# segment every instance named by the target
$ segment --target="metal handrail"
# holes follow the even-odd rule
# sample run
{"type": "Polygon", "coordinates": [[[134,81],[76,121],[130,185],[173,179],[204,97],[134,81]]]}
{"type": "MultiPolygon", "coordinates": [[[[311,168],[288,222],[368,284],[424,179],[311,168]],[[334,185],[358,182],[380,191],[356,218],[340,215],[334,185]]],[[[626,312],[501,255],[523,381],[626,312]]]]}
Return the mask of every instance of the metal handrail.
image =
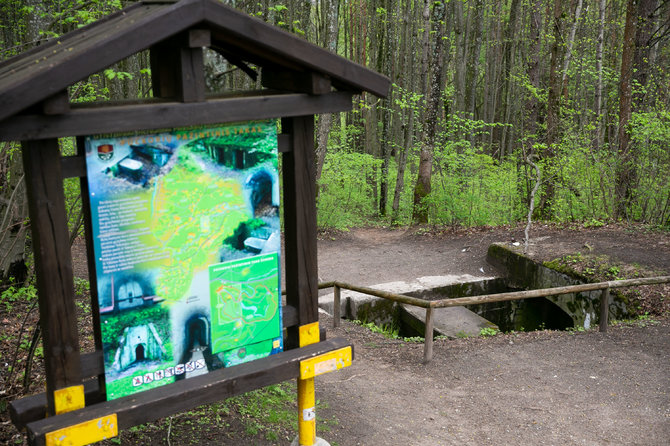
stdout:
{"type": "Polygon", "coordinates": [[[607,332],[608,318],[609,292],[610,288],[619,288],[635,286],[670,283],[670,276],[659,276],[655,277],[619,280],[566,286],[533,290],[490,294],[469,297],[451,298],[429,301],[413,297],[337,281],[324,282],[319,284],[318,289],[334,288],[333,327],[339,326],[340,320],[340,300],[341,288],[426,309],[424,356],[424,363],[431,361],[433,354],[433,309],[478,304],[517,300],[598,290],[603,290],[601,298],[599,332],[607,332]]]}

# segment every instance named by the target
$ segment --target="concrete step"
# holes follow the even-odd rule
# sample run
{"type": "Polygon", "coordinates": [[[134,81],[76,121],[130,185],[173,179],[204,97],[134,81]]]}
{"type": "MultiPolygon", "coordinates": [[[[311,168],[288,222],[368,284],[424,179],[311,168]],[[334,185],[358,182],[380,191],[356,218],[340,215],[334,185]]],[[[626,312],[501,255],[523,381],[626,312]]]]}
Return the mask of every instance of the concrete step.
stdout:
{"type": "MultiPolygon", "coordinates": [[[[373,322],[381,325],[396,322],[392,319],[398,314],[397,304],[393,301],[375,297],[361,293],[345,290],[341,291],[340,313],[342,317],[373,322]]],[[[374,289],[401,294],[408,294],[440,288],[459,283],[476,282],[493,279],[493,277],[478,277],[467,275],[427,276],[408,282],[402,281],[379,284],[369,287],[374,289]]],[[[494,325],[465,308],[455,307],[448,309],[440,309],[435,313],[444,314],[438,333],[446,336],[457,337],[460,330],[469,335],[478,334],[483,327],[496,327],[494,325]],[[454,315],[453,329],[449,329],[449,314],[454,315]]],[[[332,315],[334,302],[333,292],[319,297],[319,308],[332,315]]],[[[408,306],[416,311],[416,324],[421,327],[419,332],[423,334],[425,321],[425,309],[421,308],[408,306]],[[423,319],[419,322],[420,314],[423,319]]],[[[439,325],[435,324],[436,330],[439,325]]],[[[435,323],[439,319],[435,318],[435,323]]]]}
{"type": "MultiPolygon", "coordinates": [[[[450,307],[446,308],[439,308],[433,309],[433,327],[435,336],[445,336],[451,339],[474,336],[478,336],[483,328],[498,328],[495,324],[480,316],[464,307],[450,307]]],[[[406,324],[419,333],[425,333],[425,318],[426,310],[423,308],[402,304],[400,308],[400,316],[402,323],[406,324]]]]}

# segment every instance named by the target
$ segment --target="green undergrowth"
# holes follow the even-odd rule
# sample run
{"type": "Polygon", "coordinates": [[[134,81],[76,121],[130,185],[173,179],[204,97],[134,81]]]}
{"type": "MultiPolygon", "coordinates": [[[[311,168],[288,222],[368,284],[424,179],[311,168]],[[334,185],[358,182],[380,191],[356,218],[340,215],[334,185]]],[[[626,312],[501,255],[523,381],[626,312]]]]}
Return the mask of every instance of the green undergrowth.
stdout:
{"type": "MultiPolygon", "coordinates": [[[[359,320],[352,320],[351,322],[366,328],[372,332],[380,334],[389,339],[400,340],[412,343],[424,343],[424,337],[416,336],[404,337],[399,334],[399,327],[395,324],[391,323],[387,324],[378,325],[373,322],[367,322],[359,320]]],[[[441,335],[435,338],[438,339],[443,338],[441,335]]]]}
{"type": "MultiPolygon", "coordinates": [[[[283,444],[294,439],[298,432],[298,417],[296,385],[294,381],[288,381],[259,389],[215,403],[201,406],[169,417],[123,430],[118,437],[105,441],[104,445],[138,444],[206,444],[213,443],[229,445],[236,444],[283,444]]],[[[329,432],[338,422],[336,418],[319,417],[319,411],[329,408],[327,404],[317,399],[316,406],[317,433],[329,432]]]]}

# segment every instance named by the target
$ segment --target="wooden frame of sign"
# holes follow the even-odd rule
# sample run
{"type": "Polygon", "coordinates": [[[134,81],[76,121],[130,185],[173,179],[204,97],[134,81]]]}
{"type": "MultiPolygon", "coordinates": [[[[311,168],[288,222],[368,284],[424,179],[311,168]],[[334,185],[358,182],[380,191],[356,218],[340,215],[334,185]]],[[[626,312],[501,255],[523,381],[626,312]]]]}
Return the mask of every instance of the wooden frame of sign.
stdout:
{"type": "MultiPolygon", "coordinates": [[[[11,417],[16,426],[27,430],[30,444],[44,444],[47,434],[114,414],[120,429],[299,376],[299,362],[350,345],[345,339],[333,339],[298,348],[298,327],[318,321],[318,312],[314,138],[314,114],[351,110],[353,95],[368,92],[385,97],[390,84],[387,78],[213,0],[143,1],[0,64],[0,141],[21,141],[29,204],[46,374],[46,392],[11,402],[11,417]],[[286,303],[283,307],[283,324],[286,329],[285,352],[107,402],[99,381],[104,372],[95,272],[90,274],[96,352],[81,353],[77,330],[73,272],[66,215],[63,179],[79,176],[83,195],[87,194],[86,168],[83,150],[83,135],[241,121],[281,117],[281,133],[278,139],[283,168],[286,303]],[[118,103],[70,104],[67,87],[145,48],[150,50],[154,98],[118,103]],[[232,63],[253,74],[247,63],[262,69],[262,91],[207,96],[203,68],[203,46],[215,49],[232,63]],[[58,392],[83,386],[83,408],[58,414],[58,392]],[[58,137],[77,137],[78,155],[62,158],[58,137]]],[[[90,208],[85,203],[85,229],[89,270],[93,270],[90,208]]]]}

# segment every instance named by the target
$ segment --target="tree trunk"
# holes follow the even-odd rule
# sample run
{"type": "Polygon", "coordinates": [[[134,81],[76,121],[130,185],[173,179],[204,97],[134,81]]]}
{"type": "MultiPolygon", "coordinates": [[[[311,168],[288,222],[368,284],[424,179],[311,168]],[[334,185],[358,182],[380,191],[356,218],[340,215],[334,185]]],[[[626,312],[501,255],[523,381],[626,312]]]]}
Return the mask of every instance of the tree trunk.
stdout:
{"type": "MultiPolygon", "coordinates": [[[[319,21],[319,25],[317,31],[318,44],[323,47],[335,52],[337,50],[338,14],[338,7],[337,0],[322,0],[318,3],[319,9],[319,13],[317,17],[319,21]]],[[[318,185],[327,153],[327,145],[332,124],[332,114],[323,114],[318,117],[317,130],[316,159],[317,160],[316,179],[318,185]]]]}
{"type": "Polygon", "coordinates": [[[553,11],[553,40],[551,50],[550,77],[547,105],[546,147],[542,154],[547,172],[545,176],[546,180],[546,186],[539,205],[540,217],[549,221],[553,216],[553,201],[555,194],[555,163],[556,147],[559,137],[560,101],[562,77],[559,72],[559,67],[561,67],[562,55],[560,43],[562,39],[561,26],[562,28],[563,0],[555,0],[553,11]]]}
{"type": "MultiPolygon", "coordinates": [[[[466,80],[467,58],[457,56],[459,60],[456,60],[455,66],[454,85],[454,94],[455,100],[453,112],[460,114],[465,110],[466,80]]],[[[455,39],[455,49],[457,53],[467,53],[464,49],[467,34],[464,28],[464,22],[463,1],[452,1],[453,9],[453,19],[455,39]]]]}
{"type": "Polygon", "coordinates": [[[633,96],[633,106],[636,111],[642,111],[650,102],[647,98],[647,82],[650,70],[650,60],[651,40],[654,33],[655,22],[654,17],[658,4],[658,0],[638,0],[637,24],[637,28],[633,61],[633,82],[636,87],[633,96]]]}
{"type": "Polygon", "coordinates": [[[407,154],[412,145],[413,137],[413,130],[414,112],[412,108],[409,109],[408,123],[405,129],[405,147],[402,147],[398,156],[397,165],[397,172],[396,183],[392,208],[392,215],[391,220],[392,224],[398,224],[399,220],[400,199],[404,188],[404,177],[406,168],[407,154]]]}
{"type": "MultiPolygon", "coordinates": [[[[439,114],[442,92],[442,86],[440,82],[442,78],[443,62],[443,44],[445,8],[444,3],[436,3],[433,8],[435,30],[435,38],[429,70],[426,74],[430,81],[430,88],[428,94],[428,101],[424,133],[424,138],[421,148],[417,182],[414,191],[413,222],[421,224],[428,223],[428,210],[425,200],[431,191],[431,183],[433,155],[437,130],[438,112],[439,114]]],[[[429,23],[425,30],[431,29],[429,23]]]]}
{"type": "Polygon", "coordinates": [[[25,281],[28,272],[25,261],[28,220],[28,206],[20,152],[11,142],[3,142],[0,151],[0,269],[1,273],[0,282],[4,283],[11,278],[20,285],[25,281]]]}
{"type": "MultiPolygon", "coordinates": [[[[504,44],[505,46],[503,64],[503,72],[502,77],[505,87],[504,101],[499,104],[500,115],[497,120],[505,124],[510,124],[511,110],[514,102],[513,89],[515,82],[511,75],[511,71],[513,66],[515,53],[516,39],[519,18],[520,0],[512,0],[510,8],[509,22],[505,32],[504,44]]],[[[496,138],[499,142],[499,159],[503,159],[508,151],[507,142],[510,129],[508,126],[496,127],[500,135],[496,138]]]]}
{"type": "Polygon", "coordinates": [[[635,166],[630,143],[630,135],[628,131],[628,126],[631,115],[632,105],[632,95],[633,63],[635,48],[637,17],[637,0],[628,0],[627,5],[624,31],[619,88],[619,99],[618,154],[615,191],[616,200],[615,213],[615,218],[628,218],[631,200],[635,166]]]}
{"type": "MultiPolygon", "coordinates": [[[[479,66],[481,47],[483,28],[484,4],[483,0],[476,0],[475,6],[473,11],[474,17],[474,24],[472,44],[469,60],[469,76],[470,81],[469,92],[469,111],[471,119],[477,119],[476,113],[477,97],[477,86],[479,78],[479,66]]],[[[475,136],[474,132],[470,136],[470,143],[475,144],[475,136]]]]}
{"type": "Polygon", "coordinates": [[[602,101],[603,79],[603,70],[602,59],[605,22],[605,16],[606,0],[600,0],[599,5],[599,29],[596,53],[596,68],[598,79],[594,98],[595,106],[596,129],[593,144],[594,149],[598,151],[602,144],[602,136],[603,118],[602,101]]]}
{"type": "MultiPolygon", "coordinates": [[[[573,24],[570,32],[565,55],[563,68],[562,81],[563,88],[565,88],[566,83],[568,74],[568,71],[572,56],[572,50],[574,43],[576,33],[579,23],[581,15],[582,9],[583,0],[578,0],[577,6],[575,10],[575,16],[573,24]]],[[[588,10],[588,4],[587,7],[588,10]]]]}

